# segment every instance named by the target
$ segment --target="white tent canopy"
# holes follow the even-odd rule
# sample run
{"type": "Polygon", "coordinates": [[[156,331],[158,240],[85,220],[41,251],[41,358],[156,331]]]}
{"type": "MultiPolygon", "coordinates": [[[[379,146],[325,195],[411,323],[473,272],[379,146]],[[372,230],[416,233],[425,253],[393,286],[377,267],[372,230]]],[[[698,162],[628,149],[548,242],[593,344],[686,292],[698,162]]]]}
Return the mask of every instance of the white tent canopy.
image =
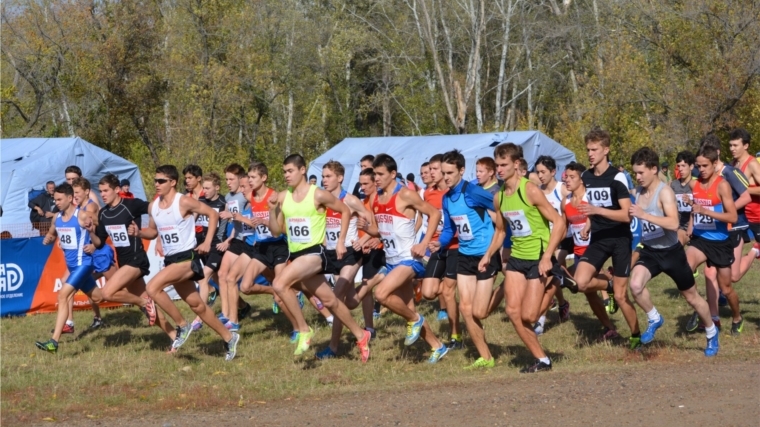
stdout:
{"type": "Polygon", "coordinates": [[[542,155],[548,155],[554,158],[557,164],[557,178],[559,179],[565,165],[575,160],[575,155],[569,150],[539,131],[517,131],[513,132],[455,135],[445,135],[406,137],[385,137],[347,138],[311,162],[307,174],[317,176],[319,183],[323,165],[332,159],[338,161],[346,168],[343,187],[350,191],[352,187],[358,180],[360,172],[359,162],[364,155],[385,153],[390,155],[396,160],[399,173],[404,177],[409,173],[419,174],[420,165],[436,154],[456,149],[460,150],[466,159],[464,179],[469,180],[475,179],[475,164],[478,159],[484,157],[493,157],[493,150],[499,144],[509,142],[522,146],[525,158],[531,167],[537,158],[542,155]]]}
{"type": "Polygon", "coordinates": [[[136,165],[112,153],[93,145],[78,137],[69,138],[21,138],[0,140],[0,155],[2,159],[0,193],[0,205],[3,211],[2,220],[2,230],[9,229],[12,225],[18,231],[18,224],[30,223],[28,203],[30,190],[44,189],[46,181],[53,181],[59,184],[64,182],[64,171],[67,166],[76,165],[82,170],[83,176],[90,181],[96,194],[98,181],[108,173],[113,173],[121,179],[128,179],[131,185],[130,190],[136,197],[145,199],[145,193],[139,169],[136,165]]]}

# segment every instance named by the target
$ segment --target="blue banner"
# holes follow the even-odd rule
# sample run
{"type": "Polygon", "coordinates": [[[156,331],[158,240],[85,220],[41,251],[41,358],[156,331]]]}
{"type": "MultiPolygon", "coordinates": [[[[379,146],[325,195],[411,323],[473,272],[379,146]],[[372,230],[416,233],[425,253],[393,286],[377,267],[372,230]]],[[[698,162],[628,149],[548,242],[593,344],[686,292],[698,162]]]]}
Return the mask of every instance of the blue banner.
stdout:
{"type": "Polygon", "coordinates": [[[48,259],[52,250],[52,245],[42,245],[43,237],[34,237],[36,238],[9,239],[0,240],[0,315],[4,316],[13,315],[23,315],[31,309],[37,289],[48,259]]]}

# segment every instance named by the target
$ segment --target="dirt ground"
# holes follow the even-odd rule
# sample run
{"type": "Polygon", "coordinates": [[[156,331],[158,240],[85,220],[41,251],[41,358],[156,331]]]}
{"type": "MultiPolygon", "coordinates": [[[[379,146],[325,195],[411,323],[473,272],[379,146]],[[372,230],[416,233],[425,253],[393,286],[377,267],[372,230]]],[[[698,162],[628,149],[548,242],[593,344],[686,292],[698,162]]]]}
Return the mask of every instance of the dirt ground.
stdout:
{"type": "Polygon", "coordinates": [[[413,391],[391,390],[362,393],[340,393],[320,399],[271,402],[234,410],[151,414],[127,419],[70,419],[57,425],[98,426],[159,426],[163,427],[196,426],[334,426],[339,425],[362,426],[590,426],[629,425],[662,426],[745,426],[760,427],[760,360],[743,362],[684,364],[661,364],[639,365],[614,372],[584,373],[543,373],[490,381],[485,375],[483,381],[466,384],[453,384],[431,388],[421,387],[413,391]]]}

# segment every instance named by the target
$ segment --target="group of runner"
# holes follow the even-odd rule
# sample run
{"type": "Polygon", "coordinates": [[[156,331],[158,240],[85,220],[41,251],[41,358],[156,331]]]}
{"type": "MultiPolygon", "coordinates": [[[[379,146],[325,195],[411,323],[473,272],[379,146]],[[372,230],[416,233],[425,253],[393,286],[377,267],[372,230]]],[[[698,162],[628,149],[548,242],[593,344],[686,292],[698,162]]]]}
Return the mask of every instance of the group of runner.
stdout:
{"type": "Polygon", "coordinates": [[[608,316],[619,307],[630,330],[629,345],[632,350],[653,341],[664,321],[645,286],[661,272],[669,276],[695,312],[686,329],[703,329],[706,335],[705,356],[718,354],[719,300],[724,297],[733,312],[731,334],[740,334],[744,326],[733,284],[737,282],[760,253],[759,243],[743,258],[741,249],[749,228],[760,243],[760,164],[749,154],[750,134],[739,128],[730,134],[732,166],[719,160],[720,141],[712,135],[704,138],[696,155],[685,151],[677,155],[678,178],[669,185],[658,178],[660,158],[652,148],[641,148],[631,156],[631,167],[639,186],[630,193],[625,175],[609,164],[610,134],[597,128],[585,136],[589,168],[572,161],[559,175],[555,160],[545,155],[538,158],[531,173],[520,146],[508,142],[495,147],[493,158],[480,158],[476,165],[477,181],[465,181],[465,158],[457,149],[431,157],[419,170],[425,189],[399,183],[397,161],[387,154],[362,157],[358,191],[353,196],[342,189],[345,167],[333,160],[322,167],[322,189],[307,180],[305,160],[298,153],[284,158],[285,192],[268,188],[268,166],[254,161],[247,170],[235,163],[224,169],[228,195],[219,195],[221,177],[191,164],[183,170],[186,194],[178,193],[179,172],[172,164],[157,167],[154,179],[156,198],[151,202],[120,197],[118,177],[106,174],[97,184],[105,206],[93,202],[89,182],[80,177],[55,188],[54,200],[60,212],[44,240],[47,245],[57,239],[65,254],[69,274],[59,295],[59,312],[52,338],[36,346],[54,353],[71,311],[67,302],[80,289],[96,303],[105,300],[134,305],[143,310],[150,324],[160,326],[172,341],[169,352],[176,352],[205,323],[226,342],[226,361],[235,358],[241,321],[251,309],[239,294],[268,294],[292,324],[291,340],[296,357],[309,351],[314,331],[303,315],[304,294],[332,325],[331,342],[315,354],[320,360],[337,356],[344,326],[354,336],[361,360],[368,362],[378,303],[407,321],[405,346],[422,339],[432,348],[428,361],[435,364],[449,352],[463,347],[460,315],[479,357],[467,368],[494,367],[482,321],[505,300],[507,316],[535,361],[520,372],[550,371],[552,363],[539,342],[549,307],[557,303],[560,321],[569,320],[570,306],[561,289],[583,293],[604,329],[599,341],[620,338],[608,316]],[[416,308],[415,284],[424,299],[438,299],[449,324],[448,341],[443,342],[416,308]],[[157,249],[164,257],[164,268],[145,284],[150,265],[141,239],[157,239],[157,249]],[[171,284],[197,317],[188,323],[164,290],[171,284]],[[706,301],[695,288],[696,268],[705,262],[706,301]],[[219,316],[209,306],[212,278],[218,284],[219,316]],[[647,328],[641,333],[634,301],[647,314],[647,328]],[[631,223],[640,223],[641,241],[634,249],[631,223]],[[361,305],[364,313],[364,328],[349,311],[361,305]],[[100,274],[107,276],[106,286],[99,290],[93,280],[100,274]],[[138,227],[141,215],[149,214],[148,227],[138,227]],[[494,288],[497,273],[504,272],[504,281],[494,288]],[[363,277],[358,288],[353,284],[360,268],[363,277]],[[116,252],[115,260],[106,241],[109,237],[116,252]],[[566,267],[567,254],[573,254],[573,265],[566,267]],[[608,272],[602,269],[609,258],[612,264],[608,272]]]}

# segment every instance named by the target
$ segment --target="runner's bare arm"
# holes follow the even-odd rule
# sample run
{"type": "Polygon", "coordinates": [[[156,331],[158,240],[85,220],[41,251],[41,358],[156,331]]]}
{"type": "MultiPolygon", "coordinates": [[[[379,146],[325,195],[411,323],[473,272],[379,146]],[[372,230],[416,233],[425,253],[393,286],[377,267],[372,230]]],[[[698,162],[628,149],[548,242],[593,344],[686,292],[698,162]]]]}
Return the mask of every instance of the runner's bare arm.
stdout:
{"type": "Polygon", "coordinates": [[[343,201],[351,210],[353,214],[360,218],[363,218],[366,223],[366,227],[362,228],[363,231],[373,236],[379,236],[379,232],[376,224],[374,221],[374,216],[364,205],[358,198],[352,195],[346,195],[343,201]]]}
{"type": "Polygon", "coordinates": [[[747,168],[747,176],[755,186],[747,188],[751,196],[753,195],[757,196],[760,195],[760,162],[754,161],[750,161],[747,168]]]}
{"type": "Polygon", "coordinates": [[[54,220],[50,222],[50,227],[48,231],[43,239],[43,244],[46,245],[51,243],[54,242],[57,236],[57,232],[55,226],[55,220],[54,220]]]}
{"type": "Polygon", "coordinates": [[[479,264],[479,270],[485,273],[487,265],[488,265],[493,255],[502,249],[503,243],[506,236],[506,231],[503,217],[500,213],[500,209],[497,205],[497,196],[494,196],[494,207],[495,211],[489,210],[488,211],[494,223],[494,233],[490,244],[485,255],[482,258],[479,264]]]}
{"type": "MultiPolygon", "coordinates": [[[[130,225],[130,232],[134,229],[135,234],[127,233],[147,240],[154,240],[158,235],[158,231],[152,215],[149,215],[149,222],[148,226],[141,229],[137,229],[137,227],[130,225]]],[[[155,200],[151,202],[149,207],[148,212],[152,212],[152,205],[157,202],[155,200]]],[[[157,246],[157,252],[162,252],[157,246]]],[[[158,242],[157,240],[157,245],[161,243],[160,242],[160,238],[158,242]]]]}
{"type": "Polygon", "coordinates": [[[211,245],[218,226],[219,218],[219,213],[205,203],[203,203],[192,197],[182,197],[180,200],[180,212],[185,212],[194,214],[195,216],[200,215],[205,215],[208,219],[208,228],[205,241],[201,243],[199,243],[197,249],[199,253],[204,254],[210,252],[211,245]]]}
{"type": "Polygon", "coordinates": [[[269,228],[273,237],[278,237],[283,234],[284,226],[284,217],[282,213],[282,205],[286,192],[283,191],[272,195],[272,196],[268,201],[269,210],[270,210],[269,228]]]}
{"type": "Polygon", "coordinates": [[[546,272],[550,270],[552,265],[551,258],[566,234],[567,227],[561,216],[552,206],[546,198],[545,194],[535,184],[527,183],[525,188],[528,201],[538,209],[542,216],[553,224],[548,245],[539,264],[539,273],[544,276],[546,272]]]}
{"type": "MultiPolygon", "coordinates": [[[[341,214],[341,228],[339,236],[346,236],[351,218],[351,210],[348,205],[342,202],[331,193],[322,189],[317,189],[315,193],[315,201],[317,205],[323,206],[341,214]]],[[[341,260],[346,251],[344,238],[340,238],[337,242],[336,250],[337,258],[341,260]]]]}
{"type": "Polygon", "coordinates": [[[85,210],[82,215],[78,215],[79,225],[88,231],[92,244],[97,248],[102,247],[103,243],[104,243],[97,234],[96,229],[96,225],[93,219],[93,213],[87,210],[85,210]]]}
{"type": "Polygon", "coordinates": [[[424,256],[426,250],[441,220],[441,213],[434,207],[420,198],[419,194],[406,188],[399,190],[398,196],[404,204],[404,206],[415,210],[428,216],[428,226],[425,232],[425,236],[420,243],[414,245],[412,250],[415,255],[420,256],[424,256]]]}
{"type": "Polygon", "coordinates": [[[679,222],[675,194],[668,185],[660,191],[658,203],[662,208],[665,215],[661,216],[652,215],[645,212],[642,207],[636,204],[632,204],[629,210],[630,216],[649,222],[667,230],[674,231],[678,230],[679,222]]]}

